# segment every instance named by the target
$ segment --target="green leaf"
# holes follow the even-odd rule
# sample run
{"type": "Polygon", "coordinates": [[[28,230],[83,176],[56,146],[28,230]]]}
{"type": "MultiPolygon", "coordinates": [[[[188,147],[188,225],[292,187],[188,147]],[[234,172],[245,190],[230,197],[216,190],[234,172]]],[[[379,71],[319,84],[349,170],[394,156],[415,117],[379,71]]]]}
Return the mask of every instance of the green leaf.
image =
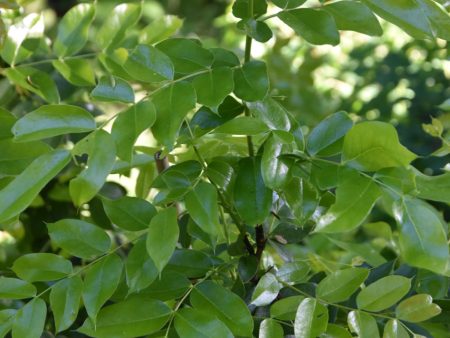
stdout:
{"type": "Polygon", "coordinates": [[[141,16],[141,5],[138,3],[123,3],[114,7],[112,13],[108,13],[107,18],[98,32],[96,37],[96,41],[100,47],[104,49],[107,48],[112,49],[118,46],[124,38],[126,33],[129,28],[136,24],[141,16]]]}
{"type": "Polygon", "coordinates": [[[368,276],[369,270],[362,268],[347,268],[349,269],[339,270],[334,272],[322,280],[318,285],[316,291],[317,297],[331,303],[338,303],[347,300],[354,292],[358,290],[360,286],[368,276]]]}
{"type": "Polygon", "coordinates": [[[190,278],[198,278],[204,276],[209,270],[213,268],[212,260],[208,255],[201,251],[194,250],[188,249],[177,249],[171,257],[166,269],[172,271],[178,272],[190,278]]]}
{"type": "MultiPolygon", "coordinates": [[[[240,18],[249,18],[251,17],[249,9],[249,0],[235,0],[232,7],[232,12],[235,17],[240,18]]],[[[266,13],[267,9],[267,5],[266,0],[253,0],[253,15],[256,16],[260,16],[266,13]]]]}
{"type": "Polygon", "coordinates": [[[266,273],[261,277],[256,286],[252,296],[251,304],[258,306],[262,306],[269,305],[277,296],[282,287],[282,284],[280,284],[275,276],[271,273],[266,273]]]}
{"type": "Polygon", "coordinates": [[[152,83],[167,80],[172,80],[174,76],[174,66],[170,58],[158,49],[154,47],[146,45],[137,45],[129,55],[126,61],[123,65],[124,69],[135,79],[144,82],[152,83]]]}
{"type": "Polygon", "coordinates": [[[315,127],[312,130],[307,139],[307,145],[306,147],[309,153],[312,155],[320,154],[321,151],[326,149],[335,143],[343,137],[353,126],[353,122],[350,118],[347,113],[343,112],[338,112],[329,116],[322,121],[315,127]]]}
{"type": "Polygon", "coordinates": [[[425,321],[440,314],[442,310],[437,304],[433,304],[433,300],[431,296],[426,294],[418,294],[413,296],[402,301],[396,308],[395,312],[398,319],[414,323],[421,322],[425,321]]]}
{"type": "Polygon", "coordinates": [[[175,249],[179,235],[179,230],[177,220],[177,209],[170,207],[161,211],[155,216],[152,219],[148,229],[146,245],[148,254],[152,259],[160,273],[169,261],[175,249]]]}
{"type": "Polygon", "coordinates": [[[187,114],[195,107],[196,99],[196,94],[192,84],[185,82],[177,82],[159,91],[154,95],[152,100],[157,110],[157,118],[155,123],[152,127],[152,131],[155,138],[162,144],[170,150],[173,148],[174,143],[177,139],[180,127],[187,114]]]}
{"type": "Polygon", "coordinates": [[[114,102],[116,101],[126,103],[134,103],[135,98],[133,89],[126,81],[118,77],[112,76],[104,76],[100,78],[99,82],[96,86],[91,93],[91,97],[95,100],[110,102],[114,102]]]}
{"type": "Polygon", "coordinates": [[[257,117],[267,125],[270,129],[275,130],[279,130],[290,131],[291,125],[289,118],[289,114],[287,110],[280,104],[275,100],[270,97],[267,97],[262,100],[254,102],[247,103],[248,108],[249,108],[253,115],[257,117]]]}
{"type": "Polygon", "coordinates": [[[271,305],[270,310],[270,316],[277,319],[281,320],[290,321],[294,321],[295,319],[297,310],[300,304],[305,298],[304,296],[291,296],[289,297],[283,298],[277,301],[271,305]]]}
{"type": "Polygon", "coordinates": [[[53,66],[67,81],[76,86],[93,86],[96,84],[95,79],[95,74],[92,66],[90,62],[86,60],[80,59],[69,59],[65,60],[54,60],[52,63],[53,66]]]}
{"type": "Polygon", "coordinates": [[[140,43],[147,44],[153,44],[169,38],[179,30],[183,24],[183,20],[173,15],[166,15],[164,16],[159,16],[147,26],[141,30],[139,39],[140,43]]]}
{"type": "Polygon", "coordinates": [[[35,298],[28,303],[23,307],[17,311],[12,327],[12,338],[40,338],[42,333],[43,333],[46,316],[46,305],[44,301],[39,298],[35,298]]]}
{"type": "Polygon", "coordinates": [[[354,172],[346,176],[336,189],[336,201],[325,214],[319,218],[315,231],[329,233],[344,232],[352,230],[360,226],[363,221],[367,217],[375,203],[380,196],[381,191],[375,182],[371,179],[354,172]]]}
{"type": "Polygon", "coordinates": [[[401,255],[408,264],[430,270],[441,274],[445,273],[448,265],[449,251],[446,233],[439,219],[433,211],[430,206],[418,200],[408,198],[399,203],[394,206],[394,215],[400,228],[400,237],[399,242],[401,255]]]}
{"type": "Polygon", "coordinates": [[[325,44],[335,45],[339,44],[340,39],[338,30],[333,16],[324,10],[308,8],[303,8],[299,9],[295,9],[290,11],[281,12],[278,16],[283,22],[289,26],[300,36],[312,44],[320,45],[325,44]]]}
{"type": "Polygon", "coordinates": [[[243,100],[251,102],[261,100],[266,96],[269,90],[269,82],[266,64],[261,61],[250,61],[234,71],[234,91],[235,95],[243,100]]]}
{"type": "Polygon", "coordinates": [[[102,200],[104,209],[111,222],[123,229],[130,231],[138,231],[147,229],[152,219],[156,214],[156,208],[150,203],[144,199],[133,197],[125,196],[116,200],[111,200],[104,198],[102,200]]]}
{"type": "Polygon", "coordinates": [[[297,262],[293,261],[295,262],[290,262],[284,263],[276,273],[278,279],[283,282],[292,284],[296,284],[305,281],[307,277],[310,270],[310,266],[303,262],[297,262]]]}
{"type": "Polygon", "coordinates": [[[284,9],[288,9],[295,8],[301,6],[304,2],[305,4],[306,0],[272,0],[273,3],[278,7],[284,9]]]}
{"type": "Polygon", "coordinates": [[[95,320],[100,309],[109,299],[113,295],[119,284],[122,273],[123,265],[121,258],[115,254],[111,254],[102,258],[89,268],[84,277],[84,284],[82,296],[83,302],[89,317],[95,320]]]}
{"type": "Polygon", "coordinates": [[[392,275],[380,279],[363,289],[357,296],[356,301],[358,308],[368,311],[377,312],[384,310],[395,304],[407,294],[411,287],[411,280],[405,277],[396,275],[392,275]]]}
{"type": "Polygon", "coordinates": [[[450,173],[446,173],[438,176],[429,176],[418,173],[417,172],[415,178],[416,184],[416,188],[418,192],[417,196],[420,198],[433,201],[448,203],[450,203],[450,194],[448,193],[450,188],[450,173]]]}
{"type": "Polygon", "coordinates": [[[304,179],[293,176],[290,180],[286,182],[285,186],[282,188],[285,200],[294,215],[300,223],[307,221],[314,213],[319,203],[320,197],[317,190],[312,183],[304,179]]]}
{"type": "Polygon", "coordinates": [[[141,291],[142,294],[148,295],[152,298],[164,301],[170,300],[182,297],[191,285],[190,280],[182,274],[170,271],[165,271],[161,274],[160,278],[153,282],[148,288],[141,291]]]}
{"type": "Polygon", "coordinates": [[[328,324],[327,331],[323,334],[322,334],[320,338],[352,338],[352,336],[349,332],[348,330],[343,327],[333,324],[328,324]]]}
{"type": "Polygon", "coordinates": [[[213,236],[217,236],[220,228],[219,217],[217,193],[213,185],[204,182],[200,182],[186,195],[185,200],[186,208],[192,218],[202,230],[213,236]]]}
{"type": "Polygon", "coordinates": [[[96,126],[94,119],[90,113],[84,109],[76,106],[66,105],[44,105],[27,114],[16,122],[12,130],[15,141],[21,142],[37,140],[70,133],[81,133],[93,130],[96,126]]]}
{"type": "Polygon", "coordinates": [[[201,46],[200,42],[192,39],[178,38],[173,38],[162,41],[155,47],[160,50],[168,56],[169,56],[173,63],[176,73],[183,74],[189,74],[201,71],[211,66],[213,60],[213,56],[211,52],[201,46]]]}
{"type": "Polygon", "coordinates": [[[0,310],[0,337],[4,338],[11,329],[14,321],[17,310],[11,309],[7,309],[3,310],[0,310]]]}
{"type": "Polygon", "coordinates": [[[259,337],[262,338],[283,338],[284,336],[283,327],[276,321],[272,319],[266,318],[261,322],[259,332],[259,337]]]}
{"type": "Polygon", "coordinates": [[[237,23],[237,27],[245,32],[246,35],[249,36],[255,40],[264,43],[271,39],[273,34],[269,26],[263,21],[258,21],[250,18],[246,18],[237,23]]]}
{"type": "Polygon", "coordinates": [[[268,127],[262,121],[257,118],[248,116],[241,116],[224,123],[214,130],[215,133],[220,133],[238,135],[257,135],[269,131],[268,127]]]}
{"type": "Polygon", "coordinates": [[[184,308],[176,312],[174,324],[176,330],[180,338],[205,338],[214,337],[233,338],[233,335],[226,325],[215,317],[214,314],[204,312],[191,308],[184,308]]]}
{"type": "Polygon", "coordinates": [[[90,142],[89,156],[86,168],[75,178],[70,181],[69,188],[70,195],[75,205],[79,206],[91,200],[98,192],[101,189],[112,169],[115,161],[115,147],[113,138],[110,134],[103,130],[97,130],[93,136],[93,138],[90,142]]]}
{"type": "Polygon", "coordinates": [[[347,30],[354,31],[373,36],[382,36],[383,31],[377,18],[367,6],[361,3],[350,1],[340,1],[325,5],[327,6],[322,7],[334,17],[338,30],[347,30]]]}
{"type": "Polygon", "coordinates": [[[29,282],[42,281],[53,281],[65,277],[72,272],[72,266],[71,262],[58,255],[49,253],[33,253],[29,254],[23,255],[14,261],[12,269],[18,277],[29,282]]]}
{"type": "Polygon", "coordinates": [[[115,142],[117,151],[117,156],[127,162],[131,162],[133,158],[133,147],[140,134],[152,126],[156,120],[156,110],[152,102],[146,100],[138,103],[132,106],[123,112],[121,112],[115,120],[111,130],[111,134],[115,142]]]}
{"type": "Polygon", "coordinates": [[[147,296],[137,295],[126,300],[104,307],[98,314],[97,321],[94,323],[89,317],[77,331],[92,337],[97,337],[101,338],[105,337],[124,338],[145,336],[162,328],[169,318],[171,310],[166,304],[158,300],[151,299],[147,296]]]}
{"type": "Polygon", "coordinates": [[[236,67],[240,65],[240,62],[237,56],[231,51],[227,49],[216,47],[218,48],[211,48],[209,49],[212,54],[213,54],[214,58],[214,59],[213,63],[211,67],[213,68],[220,67],[236,67]]]}
{"type": "Polygon", "coordinates": [[[374,121],[361,123],[354,126],[346,135],[344,140],[343,155],[344,162],[359,170],[372,171],[376,171],[384,168],[406,166],[418,156],[411,152],[399,143],[398,135],[394,127],[389,123],[374,121]]]}
{"type": "Polygon", "coordinates": [[[52,286],[50,293],[50,304],[55,321],[55,328],[56,332],[60,332],[69,328],[73,323],[77,317],[80,304],[83,285],[81,278],[78,275],[73,277],[64,279],[52,286]]]}
{"type": "Polygon", "coordinates": [[[269,214],[272,206],[272,191],[265,186],[262,176],[261,169],[261,158],[245,158],[240,161],[234,188],[233,195],[234,204],[237,211],[243,221],[251,225],[261,224],[269,214]]]}
{"type": "Polygon", "coordinates": [[[379,338],[380,336],[376,321],[374,317],[366,313],[355,310],[350,312],[347,319],[350,330],[358,335],[358,337],[365,338],[379,338]]]}
{"type": "Polygon", "coordinates": [[[206,281],[199,284],[192,290],[190,297],[190,301],[194,308],[204,312],[210,313],[216,316],[221,321],[227,325],[234,335],[241,336],[251,336],[253,329],[253,319],[247,306],[239,296],[211,281],[206,281]]]}
{"type": "Polygon", "coordinates": [[[155,281],[158,276],[158,271],[153,260],[149,256],[146,250],[146,244],[145,240],[139,240],[133,247],[130,251],[127,258],[126,263],[126,279],[129,289],[128,293],[138,292],[147,287],[155,281]]]}
{"type": "Polygon", "coordinates": [[[326,307],[318,302],[316,299],[310,298],[305,298],[300,304],[297,310],[294,324],[295,338],[314,338],[320,335],[325,332],[327,327],[328,321],[328,311],[326,307]]]}
{"type": "Polygon", "coordinates": [[[58,58],[72,55],[81,50],[84,46],[88,38],[88,32],[90,25],[94,18],[95,14],[95,4],[80,4],[73,7],[66,13],[58,25],[58,33],[53,45],[53,49],[58,58]]]}
{"type": "Polygon", "coordinates": [[[289,174],[289,170],[292,165],[287,161],[279,158],[279,156],[293,151],[293,147],[292,144],[285,144],[275,135],[271,135],[264,145],[263,155],[261,161],[261,165],[262,175],[265,185],[270,188],[275,190],[279,190],[285,187],[287,183],[291,178],[289,174]]]}
{"type": "Polygon", "coordinates": [[[410,336],[408,332],[402,325],[401,322],[395,319],[390,319],[386,324],[384,328],[383,337],[384,338],[409,338],[410,336]]]}
{"type": "Polygon", "coordinates": [[[25,281],[19,279],[13,278],[0,277],[0,298],[5,299],[21,299],[34,297],[36,294],[36,288],[31,284],[25,281]]]}
{"type": "Polygon", "coordinates": [[[193,81],[193,85],[196,91],[198,103],[202,104],[208,107],[214,108],[220,105],[224,100],[234,89],[233,74],[232,70],[227,67],[218,67],[212,69],[205,73],[197,76],[193,81]]]}
{"type": "Polygon", "coordinates": [[[19,175],[4,188],[0,192],[0,222],[3,222],[18,215],[29,206],[48,182],[54,177],[67,165],[70,160],[70,153],[65,150],[57,150],[40,156],[36,159],[19,175]]]}
{"type": "Polygon", "coordinates": [[[17,119],[14,115],[5,109],[0,107],[0,140],[10,139],[13,135],[11,131],[12,127],[15,123],[17,119]]]}
{"type": "Polygon", "coordinates": [[[109,249],[111,245],[111,241],[107,233],[102,229],[90,223],[76,219],[64,219],[54,223],[49,223],[47,226],[52,243],[63,249],[74,256],[87,259],[106,253],[109,249]]]}

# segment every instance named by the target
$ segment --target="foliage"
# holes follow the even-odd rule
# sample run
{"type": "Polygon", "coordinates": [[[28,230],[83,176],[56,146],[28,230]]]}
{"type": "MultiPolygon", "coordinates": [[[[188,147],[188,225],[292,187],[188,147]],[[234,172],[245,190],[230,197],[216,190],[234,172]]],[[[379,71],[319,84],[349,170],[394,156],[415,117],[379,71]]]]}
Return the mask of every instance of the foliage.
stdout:
{"type": "MultiPolygon", "coordinates": [[[[388,122],[358,119],[342,110],[330,115],[307,131],[298,116],[289,111],[273,92],[275,72],[264,60],[252,59],[252,43],[274,39],[271,21],[276,17],[308,43],[338,45],[343,31],[352,31],[376,37],[384,33],[379,17],[396,25],[414,38],[450,40],[450,17],[444,7],[434,0],[370,1],[237,0],[230,7],[245,42],[242,61],[231,49],[208,46],[205,42],[176,34],[183,21],[175,16],[161,16],[148,23],[152,3],[120,3],[98,23],[101,2],[77,4],[50,30],[44,13],[24,13],[15,1],[0,1],[2,12],[2,92],[0,115],[0,222],[4,260],[0,282],[0,337],[31,338],[43,335],[106,337],[284,337],[381,337],[446,337],[449,331],[449,261],[448,224],[435,206],[450,204],[450,174],[428,176],[411,165],[419,156],[401,144],[396,128],[388,122]]],[[[449,154],[448,133],[440,120],[434,119],[422,128],[443,144],[433,155],[443,157],[449,154]]],[[[449,111],[448,100],[439,108],[449,111]]]]}

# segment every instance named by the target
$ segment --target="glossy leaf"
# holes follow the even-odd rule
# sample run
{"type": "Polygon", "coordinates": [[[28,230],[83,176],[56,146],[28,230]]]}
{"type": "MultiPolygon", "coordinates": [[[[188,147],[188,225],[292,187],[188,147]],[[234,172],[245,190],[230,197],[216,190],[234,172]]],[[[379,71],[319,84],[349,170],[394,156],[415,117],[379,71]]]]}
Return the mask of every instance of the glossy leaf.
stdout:
{"type": "Polygon", "coordinates": [[[90,113],[84,109],[76,106],[66,105],[44,105],[27,114],[16,122],[12,130],[15,140],[19,142],[37,140],[70,133],[81,133],[93,130],[96,126],[94,119],[90,113]]]}
{"type": "Polygon", "coordinates": [[[208,107],[214,108],[219,106],[224,100],[234,89],[233,74],[232,70],[227,67],[218,67],[212,69],[206,73],[198,75],[193,81],[193,85],[197,93],[197,102],[208,107]]]}
{"type": "Polygon", "coordinates": [[[266,186],[272,189],[277,190],[284,188],[290,179],[289,170],[291,166],[288,162],[279,158],[279,156],[293,151],[293,147],[292,144],[284,144],[276,135],[272,135],[265,143],[261,163],[262,176],[266,186]]]}
{"type": "Polygon", "coordinates": [[[52,63],[53,66],[67,81],[76,86],[93,86],[96,84],[95,79],[95,75],[92,66],[89,61],[81,59],[68,59],[66,60],[54,60],[52,63]]]}
{"type": "Polygon", "coordinates": [[[5,299],[21,299],[34,297],[36,294],[36,288],[31,284],[25,281],[18,279],[14,278],[0,277],[0,298],[5,299]]]}
{"type": "Polygon", "coordinates": [[[296,284],[300,282],[304,282],[306,279],[310,270],[310,266],[303,262],[297,262],[288,262],[282,265],[276,274],[277,278],[281,281],[292,284],[296,284]]]}
{"type": "Polygon", "coordinates": [[[251,303],[256,306],[262,306],[269,305],[277,296],[282,287],[282,284],[280,284],[275,276],[271,273],[267,273],[262,276],[258,282],[253,293],[251,303]]]}
{"type": "Polygon", "coordinates": [[[15,260],[12,269],[18,277],[29,282],[42,281],[50,281],[59,279],[65,277],[72,272],[72,266],[71,262],[58,255],[47,253],[30,253],[22,256],[15,260]]]}
{"type": "Polygon", "coordinates": [[[51,289],[50,294],[50,304],[55,321],[55,329],[57,333],[65,330],[71,326],[77,317],[80,303],[83,285],[81,278],[78,275],[73,277],[64,279],[55,284],[51,289]]]}
{"type": "Polygon", "coordinates": [[[261,322],[259,332],[259,337],[262,338],[283,338],[284,334],[282,326],[276,321],[275,320],[266,318],[261,322]]]}
{"type": "Polygon", "coordinates": [[[427,176],[422,174],[418,174],[415,176],[415,180],[418,192],[417,196],[423,199],[440,202],[450,203],[450,194],[448,193],[450,188],[450,173],[446,173],[441,175],[435,176],[427,176]]]}
{"type": "Polygon", "coordinates": [[[322,280],[318,285],[316,291],[317,297],[331,303],[338,303],[347,300],[356,291],[368,276],[369,270],[362,268],[351,268],[340,270],[334,272],[322,280]]]}
{"type": "Polygon", "coordinates": [[[251,61],[246,63],[240,68],[236,69],[234,72],[234,94],[243,100],[251,102],[263,99],[267,94],[269,89],[269,82],[266,64],[261,61],[251,61]]]}
{"type": "Polygon", "coordinates": [[[211,313],[205,312],[190,308],[184,308],[176,312],[174,324],[176,330],[180,338],[202,338],[217,337],[230,338],[234,337],[233,335],[226,325],[211,313]]]}
{"type": "Polygon", "coordinates": [[[267,97],[262,100],[254,102],[246,103],[251,112],[268,126],[271,130],[280,130],[289,131],[291,128],[291,123],[289,119],[289,114],[283,106],[273,99],[269,97],[267,97]]]}
{"type": "Polygon", "coordinates": [[[310,298],[305,298],[300,304],[297,310],[294,325],[295,338],[313,338],[318,336],[325,332],[327,327],[328,321],[328,311],[326,307],[318,302],[316,299],[310,298]]]}
{"type": "Polygon", "coordinates": [[[54,223],[49,223],[47,226],[52,243],[63,249],[74,256],[87,259],[106,253],[109,249],[111,245],[111,241],[107,233],[102,229],[90,223],[76,219],[64,219],[54,223]]]}
{"type": "Polygon", "coordinates": [[[126,262],[126,276],[127,284],[129,288],[129,293],[138,292],[143,289],[149,286],[158,276],[158,271],[152,259],[148,255],[146,248],[146,244],[144,240],[139,240],[133,247],[129,253],[126,262]]]}
{"type": "Polygon", "coordinates": [[[351,331],[355,333],[362,338],[379,338],[380,335],[375,318],[368,314],[367,313],[355,310],[350,312],[347,317],[348,325],[351,331]]]}
{"type": "Polygon", "coordinates": [[[112,102],[116,101],[126,103],[134,103],[134,92],[131,86],[124,80],[118,77],[112,76],[103,76],[99,81],[97,85],[91,93],[91,97],[95,100],[101,101],[112,102]]]}
{"type": "Polygon", "coordinates": [[[40,338],[42,333],[43,333],[46,316],[46,305],[44,301],[39,298],[35,298],[28,303],[17,311],[12,327],[12,338],[40,338]]]}
{"type": "Polygon", "coordinates": [[[442,310],[438,305],[434,304],[431,296],[426,294],[418,294],[413,296],[402,301],[396,308],[396,317],[402,320],[415,323],[425,321],[440,314],[442,310]]]}
{"type": "Polygon", "coordinates": [[[383,337],[384,338],[409,338],[410,336],[408,332],[402,325],[401,322],[395,319],[390,319],[386,324],[384,328],[383,337]]]}
{"type": "Polygon", "coordinates": [[[270,308],[270,316],[279,320],[294,321],[295,319],[297,310],[300,304],[305,298],[304,296],[292,296],[283,298],[273,303],[270,308]]]}

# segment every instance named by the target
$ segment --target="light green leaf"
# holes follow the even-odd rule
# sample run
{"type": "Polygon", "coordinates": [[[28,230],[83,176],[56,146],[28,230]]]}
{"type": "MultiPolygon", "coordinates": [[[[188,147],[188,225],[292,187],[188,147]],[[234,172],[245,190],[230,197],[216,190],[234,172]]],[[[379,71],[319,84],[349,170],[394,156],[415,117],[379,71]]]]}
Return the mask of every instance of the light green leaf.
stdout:
{"type": "Polygon", "coordinates": [[[174,324],[176,330],[180,338],[207,338],[214,337],[233,338],[233,335],[226,325],[214,316],[214,314],[197,310],[192,308],[184,308],[176,312],[174,324]]]}
{"type": "Polygon", "coordinates": [[[358,308],[361,309],[374,312],[378,312],[386,309],[398,302],[401,299],[408,293],[411,287],[411,280],[405,277],[396,275],[393,275],[384,277],[371,284],[362,290],[357,296],[356,301],[358,308]]]}
{"type": "Polygon", "coordinates": [[[145,240],[139,240],[133,247],[130,251],[127,258],[126,263],[126,279],[129,289],[128,293],[138,292],[147,287],[155,281],[158,276],[158,271],[153,260],[149,256],[146,250],[146,244],[145,240]]]}
{"type": "Polygon", "coordinates": [[[279,320],[294,321],[295,319],[297,310],[300,304],[305,298],[304,296],[291,296],[289,297],[283,298],[277,301],[271,305],[270,310],[270,316],[279,320]]]}
{"type": "Polygon", "coordinates": [[[211,281],[205,281],[205,282],[198,284],[191,293],[190,298],[191,303],[195,309],[215,315],[218,319],[227,325],[234,335],[239,336],[251,336],[253,329],[253,319],[250,312],[242,299],[234,293],[211,281]]]}
{"type": "Polygon", "coordinates": [[[0,337],[3,338],[6,336],[11,329],[14,321],[17,310],[13,309],[6,309],[4,310],[0,310],[0,337]]]}
{"type": "Polygon", "coordinates": [[[152,126],[156,120],[156,110],[152,102],[146,100],[138,103],[132,106],[123,112],[121,112],[115,120],[111,130],[111,134],[115,142],[117,151],[117,156],[127,162],[131,162],[133,158],[133,147],[140,134],[152,126]]]}
{"type": "Polygon", "coordinates": [[[276,321],[272,319],[266,318],[261,322],[259,332],[259,338],[283,338],[284,336],[283,327],[276,321]]]}
{"type": "Polygon", "coordinates": [[[154,95],[152,100],[157,110],[157,118],[155,123],[152,127],[152,131],[155,138],[162,144],[170,150],[173,148],[174,143],[177,139],[180,127],[184,119],[191,109],[195,108],[196,98],[196,94],[192,84],[185,82],[177,82],[161,90],[154,95]]]}
{"type": "Polygon", "coordinates": [[[110,134],[103,130],[98,130],[95,133],[89,143],[89,156],[86,168],[75,178],[70,181],[69,188],[70,195],[75,205],[79,206],[91,200],[99,191],[105,182],[113,167],[115,160],[115,147],[113,139],[110,134]]]}
{"type": "Polygon", "coordinates": [[[240,161],[235,183],[233,194],[234,205],[242,220],[250,225],[254,225],[261,224],[269,214],[272,204],[272,191],[265,186],[262,176],[261,169],[261,158],[245,158],[240,161]]]}
{"type": "Polygon", "coordinates": [[[319,337],[322,338],[352,338],[352,336],[347,329],[344,328],[344,327],[333,324],[328,324],[327,331],[319,337]]]}
{"type": "Polygon", "coordinates": [[[65,277],[72,272],[72,266],[71,262],[58,255],[49,253],[33,253],[20,256],[19,258],[15,260],[12,269],[18,277],[29,282],[42,281],[53,281],[65,277]]]}
{"type": "Polygon", "coordinates": [[[326,44],[335,45],[339,44],[340,39],[338,30],[332,15],[325,11],[320,9],[304,8],[283,12],[281,12],[278,16],[283,22],[289,26],[300,36],[310,43],[318,45],[326,44]]]}
{"type": "Polygon", "coordinates": [[[373,36],[382,36],[383,31],[377,18],[367,6],[359,2],[347,1],[341,1],[328,4],[322,8],[334,17],[338,30],[347,30],[354,31],[373,36]]]}
{"type": "Polygon", "coordinates": [[[12,130],[15,141],[21,142],[37,140],[70,133],[80,133],[93,130],[96,126],[94,119],[90,113],[84,109],[76,106],[66,105],[44,105],[27,114],[16,122],[12,130]]]}
{"type": "Polygon", "coordinates": [[[4,188],[0,192],[0,222],[13,218],[19,214],[29,206],[48,182],[53,178],[67,165],[70,160],[70,153],[65,150],[57,150],[40,156],[36,159],[19,175],[4,188]]]}
{"type": "Polygon", "coordinates": [[[318,285],[316,291],[317,297],[331,303],[338,303],[347,300],[357,290],[367,277],[369,273],[369,270],[362,268],[349,268],[347,269],[339,270],[334,272],[322,280],[318,285]]]}
{"type": "Polygon", "coordinates": [[[91,97],[95,100],[110,102],[116,101],[126,103],[134,103],[134,92],[131,86],[124,80],[118,77],[112,76],[103,76],[99,81],[97,85],[91,93],[91,97]]]}
{"type": "Polygon", "coordinates": [[[109,13],[105,21],[96,36],[96,41],[100,47],[104,49],[107,48],[112,49],[118,46],[124,38],[127,30],[138,22],[141,15],[141,5],[138,3],[123,3],[114,7],[112,13],[109,13]]]}
{"type": "Polygon", "coordinates": [[[243,100],[251,102],[261,100],[266,96],[269,90],[269,82],[266,64],[261,61],[250,61],[234,71],[234,94],[243,100]]]}
{"type": "Polygon", "coordinates": [[[52,243],[63,249],[74,256],[87,259],[106,253],[109,249],[111,245],[111,241],[107,233],[102,229],[90,223],[76,219],[64,219],[54,223],[49,223],[47,226],[52,243]]]}
{"type": "Polygon", "coordinates": [[[384,338],[409,338],[410,336],[408,332],[402,325],[400,321],[396,319],[390,319],[386,324],[384,328],[383,337],[384,338]]]}
{"type": "Polygon", "coordinates": [[[170,58],[158,49],[147,45],[137,45],[129,55],[126,61],[123,65],[124,69],[135,79],[144,82],[152,83],[167,80],[172,80],[174,76],[174,67],[170,58]]]}
{"type": "Polygon", "coordinates": [[[166,304],[158,300],[151,299],[147,296],[140,295],[136,295],[125,300],[105,307],[98,314],[97,321],[94,323],[89,317],[84,323],[78,330],[78,331],[91,337],[95,337],[102,338],[106,337],[113,338],[122,338],[146,336],[162,328],[169,318],[171,310],[166,304]]]}
{"type": "Polygon", "coordinates": [[[417,172],[415,177],[416,183],[416,187],[418,192],[417,196],[423,199],[434,201],[447,203],[450,204],[450,173],[448,172],[444,174],[437,176],[428,176],[417,172]]]}
{"type": "Polygon", "coordinates": [[[301,6],[304,2],[305,4],[306,0],[272,0],[273,3],[278,7],[284,9],[288,9],[295,8],[301,6]]]}
{"type": "Polygon", "coordinates": [[[268,127],[260,119],[253,117],[245,116],[241,116],[224,123],[214,130],[215,133],[220,133],[238,135],[257,135],[269,131],[268,127]]]}
{"type": "Polygon", "coordinates": [[[198,103],[202,104],[208,107],[213,108],[218,107],[224,100],[234,89],[233,74],[232,70],[227,67],[217,67],[203,74],[201,74],[194,78],[193,85],[196,91],[198,103]]]}
{"type": "Polygon", "coordinates": [[[168,38],[175,34],[183,24],[183,20],[173,15],[166,15],[164,16],[160,16],[153,21],[147,26],[141,30],[139,39],[140,43],[147,44],[153,44],[159,42],[168,38]]]}
{"type": "Polygon", "coordinates": [[[52,286],[50,293],[50,304],[53,314],[55,322],[55,328],[56,332],[60,332],[69,328],[73,323],[77,317],[80,303],[83,285],[81,278],[78,275],[73,277],[64,279],[52,286]]]}
{"type": "Polygon", "coordinates": [[[78,59],[69,59],[65,60],[54,60],[52,63],[53,66],[67,81],[76,86],[93,86],[96,84],[95,79],[95,74],[93,68],[91,64],[88,60],[78,59]]]}
{"type": "Polygon", "coordinates": [[[12,338],[40,338],[43,331],[46,317],[46,305],[44,301],[39,298],[35,298],[28,303],[23,307],[17,311],[12,327],[12,338]]]}
{"type": "Polygon", "coordinates": [[[380,196],[381,191],[374,181],[357,173],[352,173],[346,176],[336,189],[336,201],[325,214],[319,218],[315,231],[329,233],[344,232],[352,230],[360,226],[369,213],[380,196]]]}
{"type": "Polygon", "coordinates": [[[3,277],[0,277],[0,298],[5,299],[21,299],[34,297],[36,294],[36,288],[31,284],[27,282],[20,279],[3,277]]]}
{"type": "Polygon", "coordinates": [[[396,317],[402,320],[415,323],[425,321],[440,314],[442,310],[437,304],[433,304],[433,300],[431,296],[426,294],[418,294],[413,296],[402,301],[396,308],[396,317]]]}
{"type": "Polygon", "coordinates": [[[106,302],[113,295],[119,284],[122,272],[123,264],[121,258],[115,254],[106,256],[91,266],[85,275],[84,280],[84,285],[82,295],[83,302],[89,317],[95,320],[100,309],[106,302]]]}
{"type": "Polygon", "coordinates": [[[217,192],[213,185],[204,182],[200,182],[186,195],[185,200],[186,208],[192,218],[201,229],[212,236],[217,236],[220,228],[219,219],[218,203],[217,192]]]}
{"type": "Polygon", "coordinates": [[[348,315],[347,319],[350,330],[358,335],[358,337],[365,338],[379,338],[380,336],[375,318],[368,314],[363,312],[357,311],[351,311],[348,315]]]}
{"type": "Polygon", "coordinates": [[[60,58],[74,54],[83,48],[86,43],[88,36],[88,32],[90,25],[94,18],[95,14],[95,4],[80,4],[73,7],[64,15],[58,26],[58,31],[56,39],[54,42],[53,49],[56,55],[60,58]]]}
{"type": "Polygon", "coordinates": [[[275,276],[271,273],[266,273],[261,277],[256,286],[252,296],[251,304],[258,306],[262,306],[269,305],[277,296],[282,287],[282,284],[280,284],[275,276]]]}
{"type": "Polygon", "coordinates": [[[328,323],[328,317],[329,317],[327,308],[323,305],[319,303],[316,299],[310,298],[305,298],[300,304],[297,310],[294,325],[295,338],[314,338],[320,335],[326,331],[328,323]]]}
{"type": "Polygon", "coordinates": [[[400,237],[399,241],[401,254],[407,263],[413,266],[424,268],[444,275],[448,265],[449,255],[449,251],[446,233],[439,219],[428,204],[418,200],[408,198],[399,203],[394,206],[394,215],[400,228],[400,237]]]}
{"type": "Polygon", "coordinates": [[[267,97],[262,100],[254,102],[246,103],[251,112],[268,126],[271,130],[279,130],[290,131],[291,127],[291,123],[289,119],[289,114],[285,108],[275,100],[270,97],[267,97]]]}
{"type": "Polygon", "coordinates": [[[160,273],[169,261],[175,249],[179,234],[179,230],[177,220],[177,212],[175,208],[170,207],[161,211],[155,216],[152,219],[148,229],[146,246],[148,254],[152,259],[160,273]]]}

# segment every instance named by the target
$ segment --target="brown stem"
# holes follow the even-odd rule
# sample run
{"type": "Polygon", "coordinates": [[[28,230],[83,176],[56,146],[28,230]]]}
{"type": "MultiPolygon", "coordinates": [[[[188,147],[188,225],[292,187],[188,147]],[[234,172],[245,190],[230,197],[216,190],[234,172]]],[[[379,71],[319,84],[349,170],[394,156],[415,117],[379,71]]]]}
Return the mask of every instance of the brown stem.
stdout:
{"type": "Polygon", "coordinates": [[[263,251],[264,251],[267,239],[265,238],[263,226],[264,225],[260,224],[255,227],[256,237],[256,252],[255,254],[258,260],[258,262],[261,258],[263,251]]]}
{"type": "Polygon", "coordinates": [[[167,157],[165,157],[161,158],[161,151],[159,151],[154,154],[154,156],[157,170],[159,174],[169,167],[169,163],[167,157]]]}

